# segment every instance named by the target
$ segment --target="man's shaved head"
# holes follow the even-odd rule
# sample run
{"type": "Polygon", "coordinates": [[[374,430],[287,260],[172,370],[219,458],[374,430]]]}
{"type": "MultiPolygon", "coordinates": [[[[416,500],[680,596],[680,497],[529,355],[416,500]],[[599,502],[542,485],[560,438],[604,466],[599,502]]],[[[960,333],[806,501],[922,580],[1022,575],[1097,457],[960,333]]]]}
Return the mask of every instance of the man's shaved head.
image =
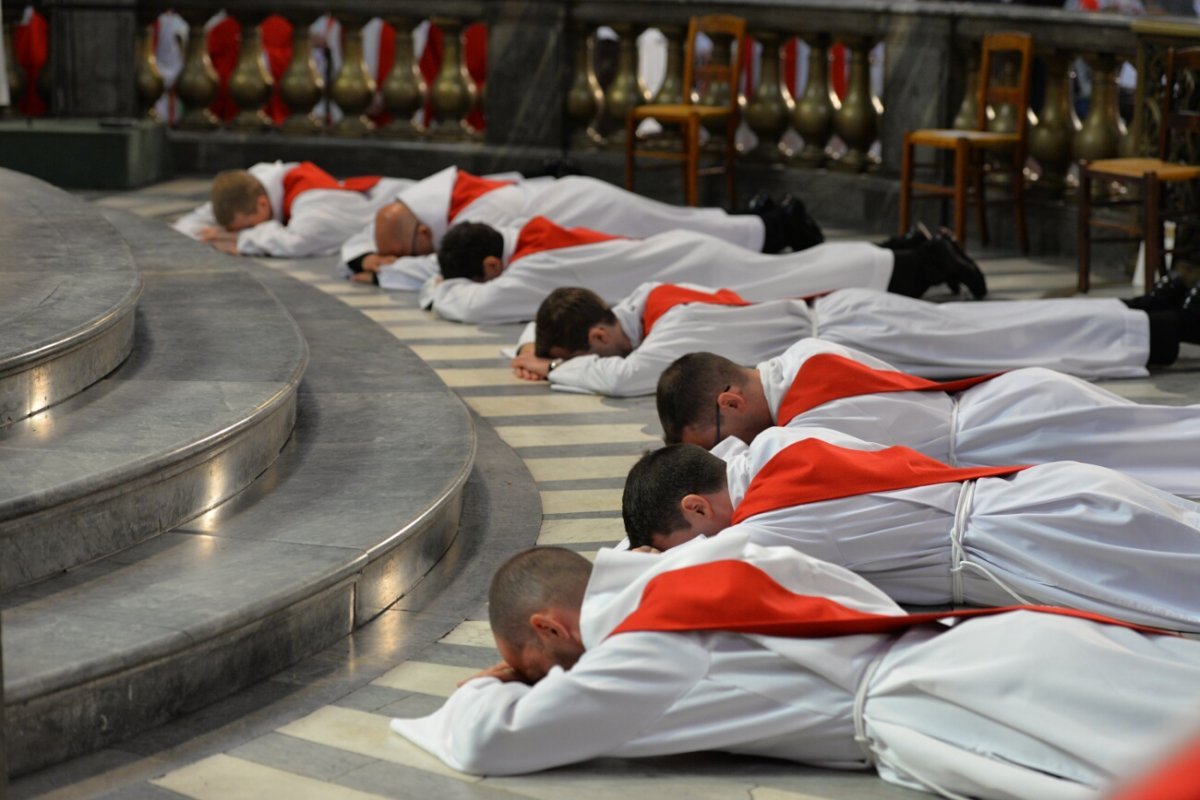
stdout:
{"type": "Polygon", "coordinates": [[[489,619],[494,636],[517,648],[527,645],[534,637],[534,631],[530,624],[531,615],[549,608],[580,609],[593,564],[578,553],[558,547],[535,547],[512,557],[500,567],[494,576],[489,590],[489,619]]]}
{"type": "Polygon", "coordinates": [[[430,229],[416,217],[406,204],[396,201],[386,205],[377,212],[375,220],[375,237],[376,253],[400,257],[418,255],[426,255],[434,252],[430,229]]]}

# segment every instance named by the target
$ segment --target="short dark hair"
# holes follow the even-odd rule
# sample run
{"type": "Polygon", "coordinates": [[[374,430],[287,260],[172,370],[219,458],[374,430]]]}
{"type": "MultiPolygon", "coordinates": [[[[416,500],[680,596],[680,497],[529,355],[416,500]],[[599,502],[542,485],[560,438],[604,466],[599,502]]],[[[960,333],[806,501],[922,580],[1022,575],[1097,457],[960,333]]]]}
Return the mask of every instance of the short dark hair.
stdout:
{"type": "Polygon", "coordinates": [[[698,423],[704,416],[714,414],[714,399],[724,386],[739,383],[743,380],[742,368],[728,359],[710,352],[698,352],[685,355],[675,360],[660,376],[656,392],[657,408],[666,443],[673,444],[682,441],[683,430],[698,423]]]}
{"type": "Polygon", "coordinates": [[[586,587],[591,575],[592,565],[586,558],[573,551],[558,547],[535,547],[512,556],[495,573],[489,589],[489,620],[494,636],[507,642],[517,648],[523,647],[533,635],[528,620],[531,615],[552,606],[575,608],[581,606],[586,587]]]}
{"type": "Polygon", "coordinates": [[[536,317],[536,337],[535,350],[537,357],[548,358],[551,347],[562,347],[573,353],[588,350],[588,333],[595,324],[614,324],[617,320],[610,308],[599,295],[589,289],[578,287],[562,287],[554,290],[541,302],[536,317]]]}
{"type": "Polygon", "coordinates": [[[441,273],[446,278],[465,278],[479,282],[484,276],[483,260],[490,256],[503,258],[504,242],[502,234],[487,224],[475,222],[463,222],[452,226],[444,236],[438,251],[438,260],[441,273]]]}
{"type": "Polygon", "coordinates": [[[687,444],[672,444],[658,450],[646,452],[633,467],[627,477],[622,497],[622,516],[631,548],[653,545],[653,535],[667,535],[687,525],[679,503],[687,494],[709,494],[725,487],[727,483],[725,462],[699,446],[687,444]]]}

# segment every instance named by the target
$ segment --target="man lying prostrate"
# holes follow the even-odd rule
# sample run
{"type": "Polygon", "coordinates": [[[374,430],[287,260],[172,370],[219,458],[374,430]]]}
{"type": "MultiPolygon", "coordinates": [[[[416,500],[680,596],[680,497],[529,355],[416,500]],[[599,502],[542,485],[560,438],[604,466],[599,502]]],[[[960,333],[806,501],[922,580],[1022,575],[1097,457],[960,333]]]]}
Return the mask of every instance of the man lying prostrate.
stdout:
{"type": "Polygon", "coordinates": [[[824,236],[798,199],[792,198],[779,205],[768,199],[752,206],[753,211],[734,215],[718,208],[678,207],[644,197],[597,179],[580,176],[511,180],[480,178],[450,167],[401,192],[395,202],[383,207],[372,223],[342,247],[342,263],[358,282],[374,282],[386,289],[417,291],[428,278],[438,274],[436,253],[450,224],[475,220],[495,227],[508,227],[537,216],[544,216],[563,226],[582,226],[620,236],[643,237],[674,230],[688,230],[707,234],[755,252],[776,253],[788,246],[797,251],[822,242],[824,236]]]}
{"type": "Polygon", "coordinates": [[[938,460],[957,466],[1028,464],[1067,460],[1096,464],[1126,473],[1162,490],[1184,496],[1200,497],[1200,405],[1173,406],[1136,403],[1079,379],[1049,369],[1031,368],[944,383],[934,382],[902,372],[868,353],[819,339],[800,340],[780,356],[748,369],[713,353],[694,353],[681,357],[664,372],[658,385],[657,406],[666,441],[712,447],[716,441],[719,414],[720,435],[750,442],[774,426],[831,428],[867,441],[907,446],[938,460]]]}
{"type": "Polygon", "coordinates": [[[759,548],[738,528],[661,555],[601,550],[594,567],[577,552],[543,547],[519,554],[500,567],[491,585],[488,615],[503,663],[466,682],[430,717],[392,720],[392,729],[457,770],[486,776],[526,773],[599,757],[648,757],[708,750],[772,757],[837,769],[874,769],[887,782],[956,798],[1065,800],[1098,799],[1114,783],[1143,769],[1164,747],[1165,732],[1198,712],[1200,701],[1200,642],[1053,609],[1037,608],[909,615],[860,577],[789,548],[759,548]]]}
{"type": "Polygon", "coordinates": [[[739,364],[753,364],[777,355],[798,340],[818,334],[825,340],[848,345],[926,377],[946,377],[1031,366],[1046,366],[1088,378],[1145,376],[1145,364],[1167,365],[1176,359],[1181,339],[1200,342],[1200,303],[1184,311],[1135,311],[1119,300],[1078,298],[978,304],[934,303],[868,289],[841,289],[811,300],[781,299],[749,304],[735,292],[692,285],[648,282],[611,307],[595,292],[577,287],[554,289],[539,306],[535,322],[522,333],[512,365],[517,376],[531,380],[547,379],[556,387],[616,396],[651,394],[660,375],[675,359],[692,352],[711,351],[739,364]]]}
{"type": "Polygon", "coordinates": [[[258,163],[247,170],[230,170],[219,173],[213,181],[210,201],[175,222],[174,229],[228,253],[255,256],[304,257],[332,252],[412,181],[376,176],[361,176],[339,180],[310,162],[288,162],[258,163]]]}
{"type": "Polygon", "coordinates": [[[444,279],[431,279],[422,290],[421,305],[450,320],[482,324],[532,320],[542,300],[555,288],[581,285],[613,303],[647,280],[727,287],[749,301],[810,296],[853,285],[917,296],[937,284],[965,284],[976,298],[986,293],[986,281],[978,266],[946,239],[924,241],[914,247],[898,244],[895,249],[859,242],[822,244],[797,252],[774,255],[755,253],[699,232],[675,231],[640,239],[628,239],[586,228],[565,228],[539,216],[518,229],[498,230],[482,223],[460,223],[448,232],[437,255],[444,279]]]}
{"type": "Polygon", "coordinates": [[[1108,614],[1128,621],[1176,630],[1200,631],[1200,506],[1107,468],[1067,460],[1029,466],[955,468],[905,447],[874,444],[827,428],[771,428],[746,447],[733,440],[719,450],[728,462],[696,445],[677,444],[646,454],[631,470],[623,493],[623,514],[630,546],[665,550],[701,535],[714,536],[732,525],[744,526],[757,544],[790,546],[859,573],[899,603],[925,605],[952,603],[989,606],[1020,602],[1042,603],[1108,614]]]}

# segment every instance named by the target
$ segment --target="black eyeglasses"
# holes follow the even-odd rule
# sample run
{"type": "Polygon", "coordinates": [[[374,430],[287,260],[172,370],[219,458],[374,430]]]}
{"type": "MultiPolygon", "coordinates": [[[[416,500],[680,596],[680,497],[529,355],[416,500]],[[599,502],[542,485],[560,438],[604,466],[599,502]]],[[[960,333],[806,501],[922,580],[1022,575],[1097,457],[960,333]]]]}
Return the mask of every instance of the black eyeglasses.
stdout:
{"type": "Polygon", "coordinates": [[[420,223],[418,222],[414,224],[409,250],[407,254],[409,257],[417,255],[415,251],[420,227],[420,223]]]}
{"type": "MultiPolygon", "coordinates": [[[[716,447],[721,441],[720,428],[721,430],[721,415],[718,394],[718,397],[714,400],[715,418],[715,436],[714,443],[711,449],[716,447]]],[[[727,385],[722,393],[730,391],[731,385],[727,385]]]]}

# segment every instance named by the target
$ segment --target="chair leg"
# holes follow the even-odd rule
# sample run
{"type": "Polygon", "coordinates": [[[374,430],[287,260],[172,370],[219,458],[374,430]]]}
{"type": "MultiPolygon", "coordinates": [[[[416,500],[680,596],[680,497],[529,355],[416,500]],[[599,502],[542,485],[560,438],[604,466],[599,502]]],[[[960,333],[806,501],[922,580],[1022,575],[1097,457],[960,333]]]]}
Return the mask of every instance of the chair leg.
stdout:
{"type": "Polygon", "coordinates": [[[634,167],[635,133],[636,129],[634,116],[631,111],[627,116],[626,121],[625,160],[625,186],[626,190],[632,191],[634,187],[634,167]]]}
{"type": "Polygon", "coordinates": [[[1078,283],[1077,288],[1080,293],[1087,293],[1090,288],[1090,251],[1091,197],[1092,180],[1086,162],[1082,162],[1079,167],[1077,250],[1078,264],[1078,283]]]}
{"type": "Polygon", "coordinates": [[[729,211],[733,211],[737,209],[736,186],[736,149],[737,119],[731,115],[727,128],[726,143],[726,159],[725,168],[727,187],[727,199],[729,211]]]}
{"type": "Polygon", "coordinates": [[[956,143],[955,152],[954,183],[954,231],[955,239],[961,246],[965,246],[966,233],[967,193],[967,185],[970,178],[968,173],[969,163],[969,149],[966,140],[960,140],[956,143]]]}
{"type": "Polygon", "coordinates": [[[1022,253],[1028,253],[1030,248],[1027,225],[1024,197],[1024,153],[1019,153],[1014,156],[1014,169],[1012,190],[1014,207],[1015,222],[1018,238],[1018,243],[1022,253]]]}
{"type": "Polygon", "coordinates": [[[986,207],[985,179],[986,175],[983,166],[984,154],[972,152],[970,154],[976,214],[976,219],[981,245],[987,245],[990,239],[987,220],[986,207]],[[975,159],[980,159],[976,168],[975,159]]]}
{"type": "Polygon", "coordinates": [[[899,233],[904,234],[909,230],[911,223],[911,200],[912,190],[913,152],[915,147],[906,134],[902,151],[902,157],[900,178],[901,182],[899,204],[899,233]]]}
{"type": "Polygon", "coordinates": [[[1158,273],[1164,267],[1163,236],[1163,227],[1161,215],[1161,195],[1162,187],[1157,175],[1153,173],[1147,173],[1143,180],[1144,199],[1143,221],[1145,248],[1145,267],[1144,274],[1146,293],[1151,292],[1158,273]]]}
{"type": "Polygon", "coordinates": [[[699,130],[698,119],[694,117],[688,120],[687,130],[686,189],[686,204],[695,208],[698,204],[698,172],[699,130]]]}

